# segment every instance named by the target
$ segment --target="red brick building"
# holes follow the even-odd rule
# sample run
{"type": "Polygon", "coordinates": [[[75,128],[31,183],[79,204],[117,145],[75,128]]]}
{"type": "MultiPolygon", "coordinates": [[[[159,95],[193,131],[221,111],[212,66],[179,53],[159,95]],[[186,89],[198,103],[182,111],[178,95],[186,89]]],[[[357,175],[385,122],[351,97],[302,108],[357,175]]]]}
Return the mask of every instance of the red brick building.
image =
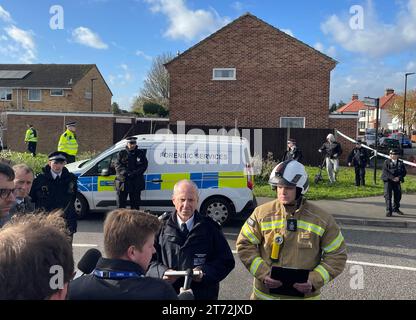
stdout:
{"type": "Polygon", "coordinates": [[[170,75],[170,122],[185,121],[187,125],[212,125],[265,128],[295,127],[314,128],[330,128],[328,114],[329,102],[330,72],[338,62],[250,14],[245,14],[181,54],[165,65],[170,75]]]}

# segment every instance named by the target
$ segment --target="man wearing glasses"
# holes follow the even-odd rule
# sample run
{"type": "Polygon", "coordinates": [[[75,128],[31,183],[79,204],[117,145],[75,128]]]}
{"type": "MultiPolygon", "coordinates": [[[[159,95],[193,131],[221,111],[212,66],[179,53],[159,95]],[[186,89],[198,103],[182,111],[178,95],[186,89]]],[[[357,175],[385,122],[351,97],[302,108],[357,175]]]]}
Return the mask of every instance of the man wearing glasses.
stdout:
{"type": "Polygon", "coordinates": [[[15,196],[14,181],[15,176],[14,172],[12,168],[6,164],[0,163],[0,228],[2,228],[4,224],[10,220],[10,212],[9,214],[11,208],[14,204],[16,200],[15,196]]]}
{"type": "Polygon", "coordinates": [[[62,209],[64,212],[64,217],[67,223],[67,227],[71,236],[77,231],[77,217],[75,209],[75,203],[77,191],[77,177],[66,169],[65,166],[67,162],[66,153],[58,151],[49,154],[48,160],[48,164],[43,168],[41,173],[34,179],[32,188],[30,194],[30,196],[35,204],[36,209],[40,209],[49,212],[58,209],[62,209]]]}

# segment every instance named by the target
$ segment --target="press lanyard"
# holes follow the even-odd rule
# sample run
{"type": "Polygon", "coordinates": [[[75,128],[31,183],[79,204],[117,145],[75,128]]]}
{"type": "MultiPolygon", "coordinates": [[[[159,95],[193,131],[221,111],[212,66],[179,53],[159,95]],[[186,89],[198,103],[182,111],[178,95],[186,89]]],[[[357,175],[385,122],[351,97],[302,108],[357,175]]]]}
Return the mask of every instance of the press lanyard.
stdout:
{"type": "Polygon", "coordinates": [[[93,272],[96,277],[107,279],[114,279],[133,278],[140,278],[144,276],[135,272],[114,271],[106,271],[95,269],[94,272],[93,272]]]}

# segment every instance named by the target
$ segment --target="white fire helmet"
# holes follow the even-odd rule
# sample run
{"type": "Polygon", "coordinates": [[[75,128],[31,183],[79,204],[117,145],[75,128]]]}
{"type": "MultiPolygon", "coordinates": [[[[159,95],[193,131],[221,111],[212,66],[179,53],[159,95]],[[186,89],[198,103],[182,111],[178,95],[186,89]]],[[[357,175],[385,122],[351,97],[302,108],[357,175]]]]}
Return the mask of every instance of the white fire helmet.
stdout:
{"type": "Polygon", "coordinates": [[[290,160],[279,163],[273,170],[270,176],[269,183],[272,187],[283,186],[293,186],[301,189],[301,194],[304,195],[308,191],[309,185],[308,180],[308,176],[304,166],[296,160],[290,160]]]}

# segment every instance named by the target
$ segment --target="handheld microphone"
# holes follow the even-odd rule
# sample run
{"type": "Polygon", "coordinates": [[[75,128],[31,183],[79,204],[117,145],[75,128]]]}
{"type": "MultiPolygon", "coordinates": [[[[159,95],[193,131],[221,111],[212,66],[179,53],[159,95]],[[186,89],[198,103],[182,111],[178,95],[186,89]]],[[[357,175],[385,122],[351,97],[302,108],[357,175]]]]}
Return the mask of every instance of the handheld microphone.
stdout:
{"type": "Polygon", "coordinates": [[[184,281],[184,287],[183,285],[184,290],[186,290],[190,289],[191,281],[192,281],[193,271],[191,268],[188,268],[186,271],[186,273],[184,281]]]}
{"type": "Polygon", "coordinates": [[[85,253],[78,263],[77,268],[84,274],[90,274],[94,270],[99,259],[102,255],[100,251],[94,248],[91,248],[85,253]]]}

